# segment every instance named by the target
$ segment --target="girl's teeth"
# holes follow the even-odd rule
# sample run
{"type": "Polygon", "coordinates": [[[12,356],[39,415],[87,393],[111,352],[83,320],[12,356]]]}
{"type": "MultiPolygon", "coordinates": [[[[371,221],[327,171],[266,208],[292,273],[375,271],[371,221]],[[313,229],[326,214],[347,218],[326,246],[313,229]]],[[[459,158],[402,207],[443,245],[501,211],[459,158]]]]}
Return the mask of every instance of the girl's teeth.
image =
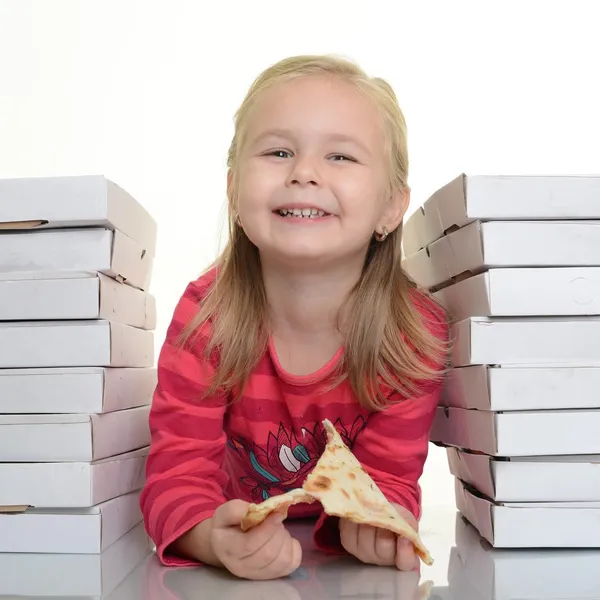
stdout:
{"type": "Polygon", "coordinates": [[[313,218],[322,217],[326,214],[324,211],[319,210],[315,208],[306,208],[304,209],[282,209],[278,211],[282,216],[287,217],[313,218]]]}

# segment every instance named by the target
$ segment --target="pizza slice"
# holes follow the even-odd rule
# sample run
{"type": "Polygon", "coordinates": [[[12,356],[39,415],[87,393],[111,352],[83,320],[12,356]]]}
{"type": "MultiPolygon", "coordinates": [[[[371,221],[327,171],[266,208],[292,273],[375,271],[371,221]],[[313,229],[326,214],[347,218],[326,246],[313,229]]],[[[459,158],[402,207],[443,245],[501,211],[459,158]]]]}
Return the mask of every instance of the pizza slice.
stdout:
{"type": "Polygon", "coordinates": [[[290,506],[301,503],[313,503],[316,499],[301,488],[298,488],[277,496],[274,496],[259,504],[250,504],[248,510],[241,523],[242,530],[246,531],[261,524],[269,515],[275,512],[280,512],[287,518],[288,510],[290,506]]]}
{"type": "Polygon", "coordinates": [[[319,499],[326,514],[347,519],[356,523],[387,529],[411,541],[419,558],[427,565],[433,565],[433,560],[416,531],[412,528],[387,499],[344,442],[331,422],[325,419],[323,423],[328,437],[328,442],[323,453],[302,487],[278,496],[273,497],[260,504],[251,504],[240,526],[245,531],[260,524],[273,512],[282,512],[286,517],[290,506],[300,503],[311,503],[319,499]]]}
{"type": "Polygon", "coordinates": [[[325,419],[324,424],[328,437],[328,443],[324,452],[304,484],[303,489],[320,502],[328,515],[347,519],[356,523],[369,525],[389,530],[411,541],[417,554],[426,565],[433,565],[433,560],[416,531],[412,528],[387,499],[350,450],[344,443],[341,437],[331,422],[325,419]]]}

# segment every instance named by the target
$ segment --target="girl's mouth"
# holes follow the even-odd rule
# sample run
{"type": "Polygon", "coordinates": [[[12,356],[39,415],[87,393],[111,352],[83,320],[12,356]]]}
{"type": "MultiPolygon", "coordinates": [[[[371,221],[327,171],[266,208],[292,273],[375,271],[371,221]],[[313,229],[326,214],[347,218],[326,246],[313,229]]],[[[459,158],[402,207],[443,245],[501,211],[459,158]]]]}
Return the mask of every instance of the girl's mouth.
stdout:
{"type": "Polygon", "coordinates": [[[331,216],[331,214],[316,208],[286,208],[273,211],[276,214],[282,217],[290,219],[316,219],[331,216]]]}

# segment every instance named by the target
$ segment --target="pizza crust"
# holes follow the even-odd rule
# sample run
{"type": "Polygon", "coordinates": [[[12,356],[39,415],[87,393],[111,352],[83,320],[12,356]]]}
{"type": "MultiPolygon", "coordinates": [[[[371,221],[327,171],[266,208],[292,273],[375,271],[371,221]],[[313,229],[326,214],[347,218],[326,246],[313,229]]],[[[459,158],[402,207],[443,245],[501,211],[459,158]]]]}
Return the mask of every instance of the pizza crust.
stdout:
{"type": "Polygon", "coordinates": [[[245,531],[263,522],[274,511],[282,512],[287,518],[287,511],[292,504],[320,501],[326,514],[350,520],[358,524],[368,525],[389,530],[411,541],[418,556],[426,565],[433,565],[433,560],[417,533],[388,500],[344,442],[331,422],[325,419],[323,423],[328,437],[328,443],[322,455],[302,487],[282,495],[273,497],[258,505],[252,504],[242,522],[242,529],[245,531]]]}
{"type": "Polygon", "coordinates": [[[241,523],[242,530],[246,531],[261,524],[271,514],[275,512],[282,513],[287,519],[288,510],[290,506],[301,503],[313,503],[316,499],[304,491],[303,489],[299,488],[277,496],[274,496],[259,504],[250,504],[248,510],[241,523]]]}

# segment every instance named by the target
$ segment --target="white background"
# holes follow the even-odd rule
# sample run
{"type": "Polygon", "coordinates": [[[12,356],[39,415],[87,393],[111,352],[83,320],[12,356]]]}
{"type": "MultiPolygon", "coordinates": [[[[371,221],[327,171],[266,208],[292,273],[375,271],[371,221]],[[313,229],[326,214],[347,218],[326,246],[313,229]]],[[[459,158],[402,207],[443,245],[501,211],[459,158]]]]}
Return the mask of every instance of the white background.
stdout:
{"type": "MultiPolygon", "coordinates": [[[[159,221],[159,245],[152,291],[159,299],[158,349],[175,303],[186,285],[216,256],[224,213],[226,152],[231,138],[233,114],[254,77],[267,66],[286,56],[303,53],[338,53],[357,60],[370,74],[385,77],[394,86],[408,121],[414,210],[430,193],[460,173],[591,173],[599,171],[600,155],[599,21],[592,1],[536,1],[471,2],[298,0],[294,2],[250,0],[182,1],[120,0],[116,1],[0,0],[0,177],[103,173],[137,197],[159,221]]],[[[433,448],[422,480],[425,509],[455,502],[443,452],[433,448]]]]}

